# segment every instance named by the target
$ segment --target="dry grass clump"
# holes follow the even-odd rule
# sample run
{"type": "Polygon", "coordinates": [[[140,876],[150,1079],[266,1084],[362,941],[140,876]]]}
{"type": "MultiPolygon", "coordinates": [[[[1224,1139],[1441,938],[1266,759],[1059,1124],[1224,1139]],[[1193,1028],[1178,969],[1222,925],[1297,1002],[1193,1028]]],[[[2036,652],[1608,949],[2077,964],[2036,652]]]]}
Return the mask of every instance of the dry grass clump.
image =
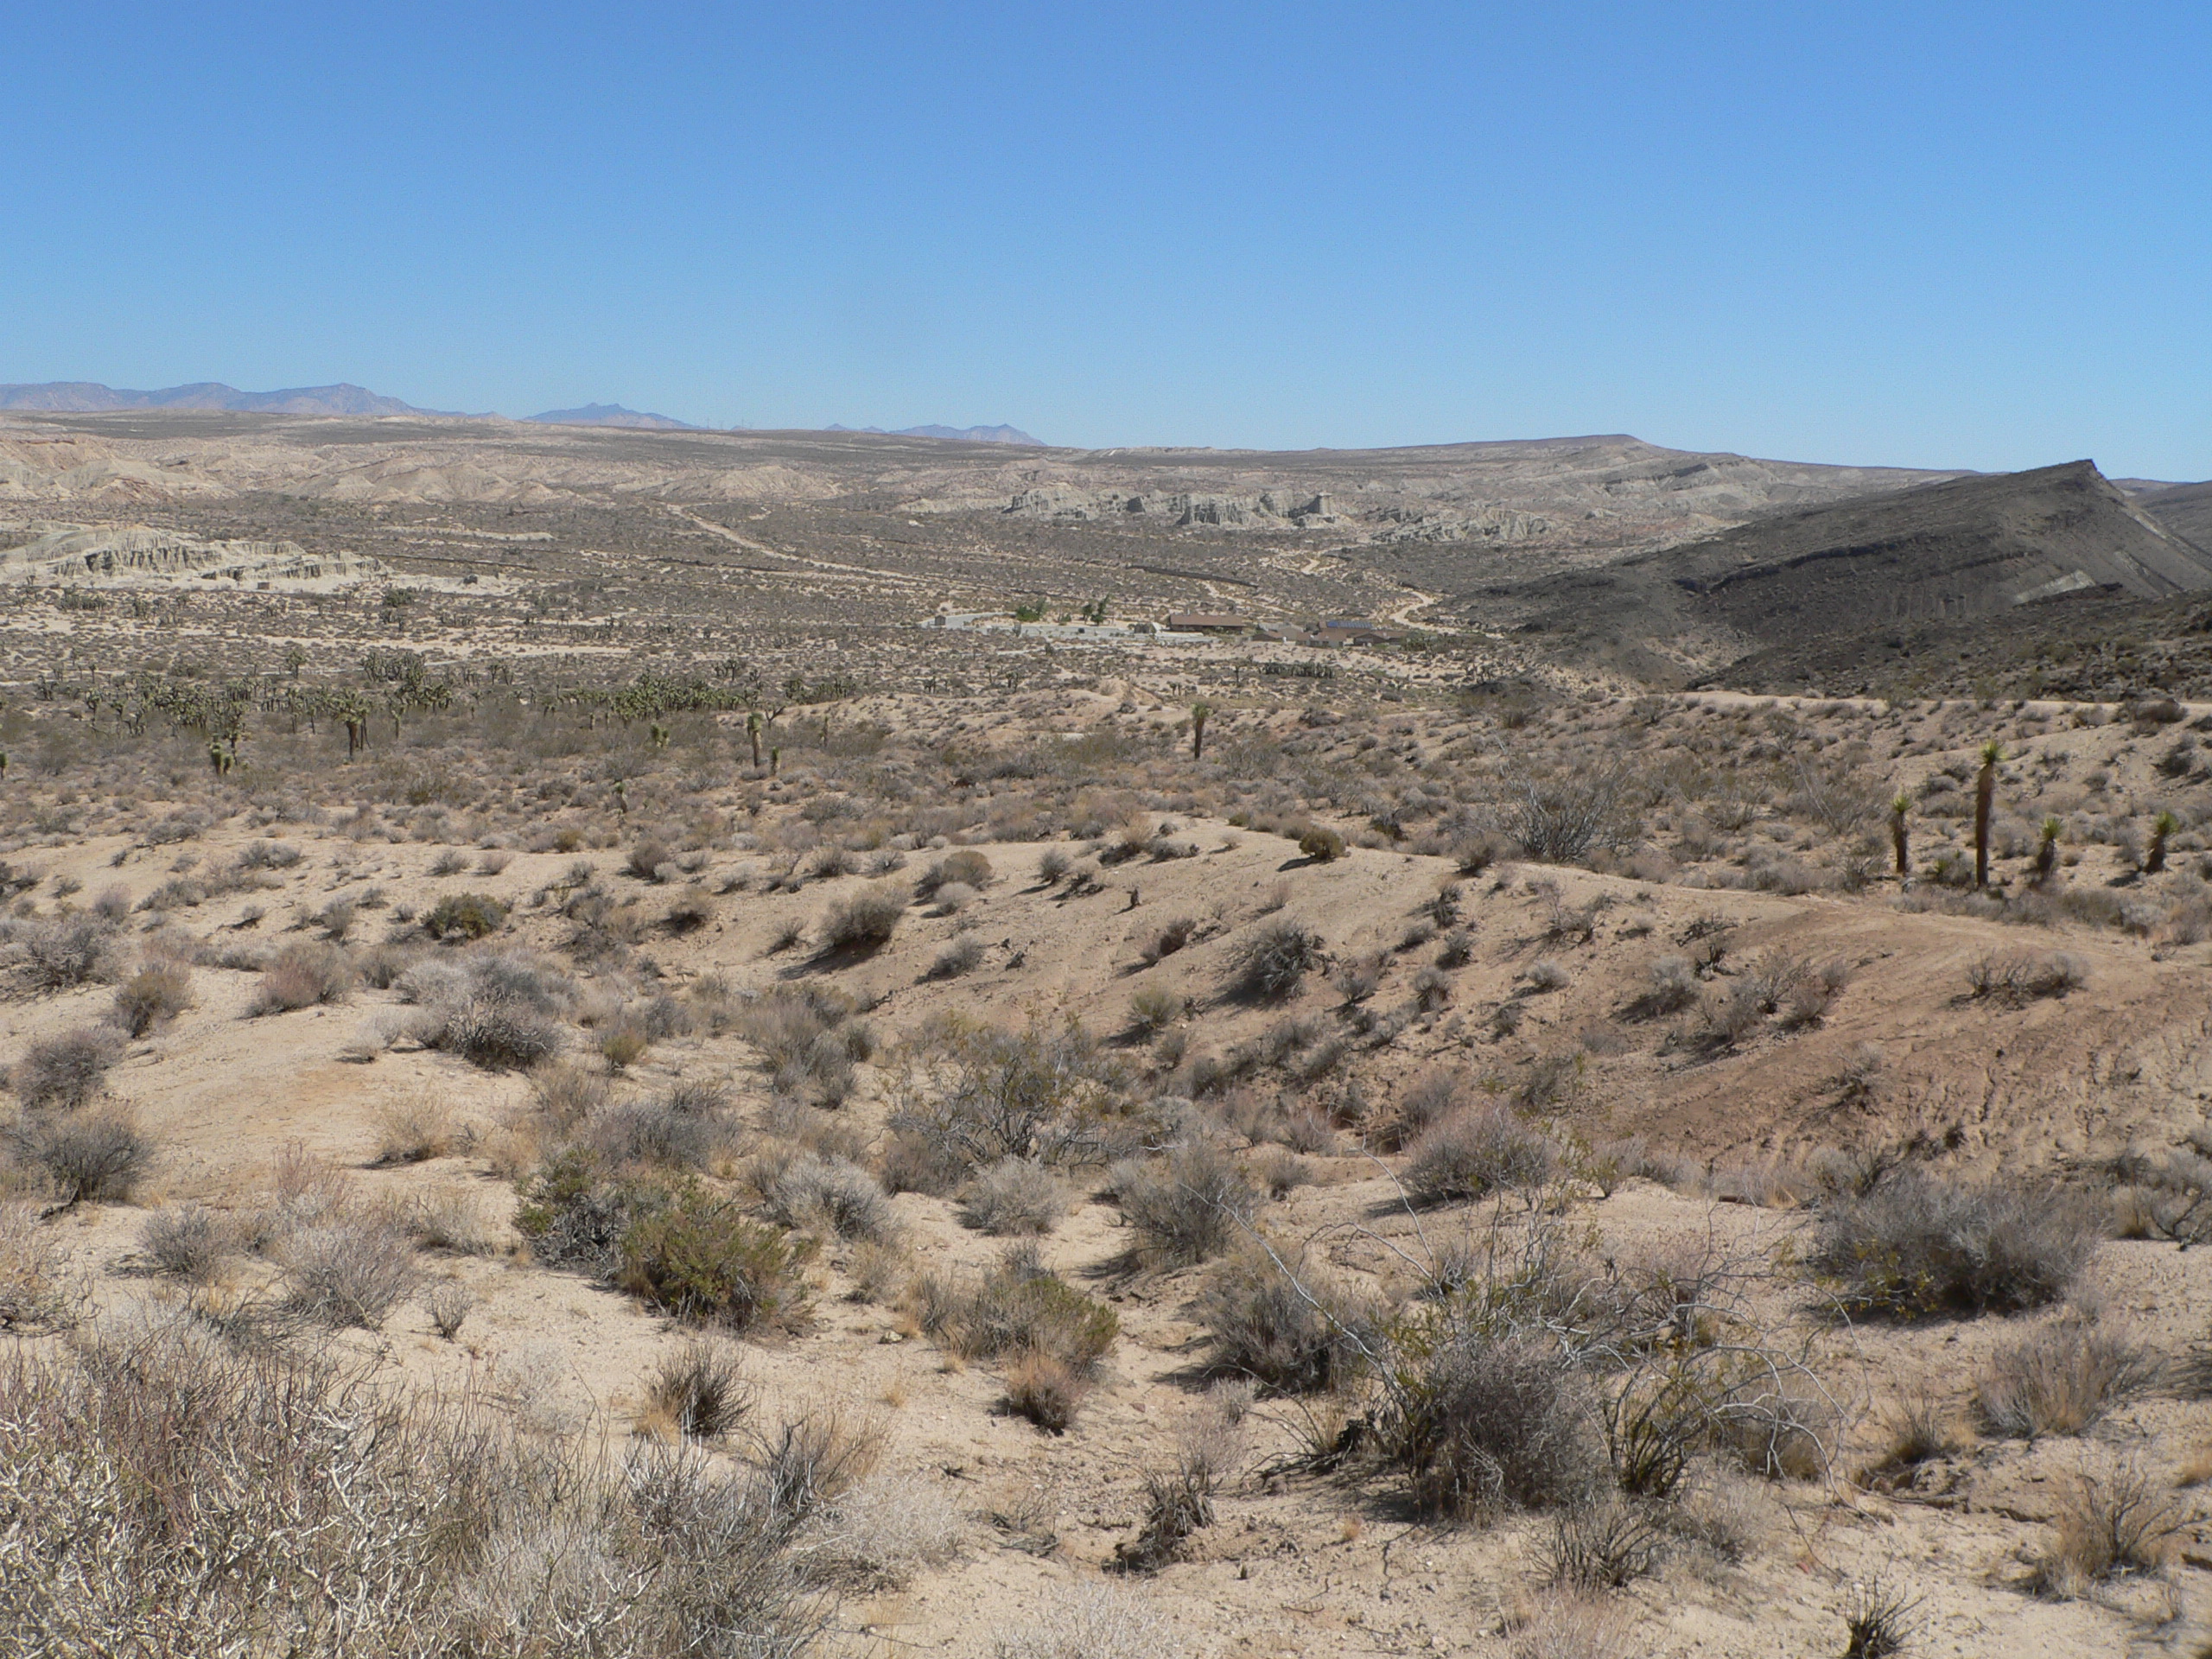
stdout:
{"type": "Polygon", "coordinates": [[[905,912],[905,896],[888,888],[868,888],[834,903],[817,925],[817,936],[822,949],[828,952],[869,953],[888,944],[905,912]]]}
{"type": "Polygon", "coordinates": [[[274,1014],[341,1001],[352,989],[358,977],[353,958],[336,944],[306,943],[288,946],[263,969],[261,982],[247,1012],[253,1016],[274,1014]]]}
{"type": "Polygon", "coordinates": [[[876,1472],[860,1480],[823,1503],[805,1543],[807,1569],[810,1575],[869,1588],[893,1587],[906,1582],[920,1567],[940,1565],[957,1554],[967,1534],[964,1520],[938,1483],[913,1476],[876,1472]]]}
{"type": "Polygon", "coordinates": [[[1909,1650],[1918,1633],[1921,1600],[1878,1575],[1853,1585],[1842,1612],[1847,1631],[1844,1659],[1891,1659],[1909,1650]]]}
{"type": "Polygon", "coordinates": [[[1147,1266],[1165,1270],[1192,1266],[1217,1255],[1236,1240],[1258,1207],[1261,1199],[1244,1173],[1223,1151],[1199,1141],[1178,1150],[1160,1166],[1142,1170],[1119,1185],[1116,1196],[1126,1220],[1136,1236],[1133,1258],[1147,1266]]]}
{"type": "Polygon", "coordinates": [[[119,986],[114,995],[113,1021],[130,1036],[137,1039],[193,1006],[192,976],[189,967],[177,961],[151,963],[119,986]]]}
{"type": "Polygon", "coordinates": [[[472,1396],[434,1401],[378,1389],[334,1365],[213,1344],[179,1325],[155,1325],[27,1356],[0,1375],[0,1478],[11,1523],[0,1540],[0,1647],[13,1651],[240,1653],[282,1648],[341,1658],[465,1652],[616,1653],[654,1659],[697,1653],[798,1655],[811,1647],[830,1613],[798,1573],[792,1544],[820,1497],[759,1467],[718,1470],[689,1450],[648,1448],[622,1470],[518,1431],[505,1415],[472,1396]]]}
{"type": "Polygon", "coordinates": [[[2063,1489],[2053,1521],[2054,1536],[2035,1560],[2029,1586],[2037,1593],[2061,1600],[2088,1597],[2101,1580],[2162,1571],[2171,1555],[2174,1541],[2188,1522],[2187,1511],[2157,1482],[2133,1464],[2121,1463],[2100,1476],[2084,1471],[2076,1474],[2063,1489]]]}
{"type": "Polygon", "coordinates": [[[966,1224],[985,1233],[999,1236],[1044,1235],[1052,1231],[1068,1209],[1068,1194],[1060,1179],[1039,1161],[1009,1157],[977,1173],[969,1184],[961,1199],[961,1217],[966,1224]]]}
{"type": "Polygon", "coordinates": [[[32,1043],[9,1072],[10,1083],[25,1107],[35,1111],[79,1109],[99,1096],[107,1072],[121,1055],[116,1030],[107,1026],[86,1025],[75,1027],[54,1037],[32,1043]]]}
{"type": "Polygon", "coordinates": [[[981,964],[986,950],[982,941],[972,935],[963,935],[944,945],[933,959],[925,975],[931,980],[944,980],[963,976],[981,964]]]}
{"type": "Polygon", "coordinates": [[[1536,1186],[1550,1178],[1558,1160],[1554,1143],[1504,1106],[1487,1105],[1465,1107],[1434,1124],[1414,1143],[1402,1180],[1408,1196],[1418,1205],[1434,1205],[1483,1197],[1501,1188],[1536,1186]]]}
{"type": "Polygon", "coordinates": [[[1186,1000],[1161,984],[1146,984],[1132,993],[1129,1000],[1130,1029],[1141,1038],[1149,1038],[1173,1025],[1185,1012],[1186,1000]]]}
{"type": "Polygon", "coordinates": [[[2047,1325],[2022,1339],[2003,1344],[1993,1353],[1977,1389],[1977,1403],[1983,1420],[1993,1432],[2018,1438],[2079,1434],[2115,1406],[2153,1386],[2162,1369],[2158,1355],[2125,1332],[2076,1317],[2047,1325]]]}
{"type": "Polygon", "coordinates": [[[374,1116],[378,1145],[372,1163],[378,1167],[416,1164],[447,1155],[451,1151],[460,1134],[455,1115],[449,1101],[426,1090],[382,1104],[374,1116]]]}
{"type": "Polygon", "coordinates": [[[2056,1195],[2004,1183],[1966,1185],[1911,1169],[1891,1173],[1864,1197],[1835,1200],[1821,1211],[1808,1264],[1833,1284],[1842,1306],[1854,1313],[1908,1319],[1941,1313],[2015,1313],[2048,1304],[2063,1297],[2096,1248],[2096,1230],[2075,1206],[2056,1195]]]}
{"type": "Polygon", "coordinates": [[[1634,1650],[1630,1622],[1622,1610],[1593,1595],[1564,1592],[1547,1598],[1536,1606],[1513,1637],[1512,1659],[1629,1659],[1634,1650]]]}
{"type": "Polygon", "coordinates": [[[1230,993],[1249,1001],[1281,1001],[1296,993],[1308,973],[1320,969],[1325,963],[1325,945],[1319,935],[1298,920],[1280,917],[1259,924],[1238,943],[1231,956],[1230,993]]]}
{"type": "Polygon", "coordinates": [[[1116,1565],[1122,1572],[1151,1574],[1180,1558],[1190,1537],[1215,1522],[1212,1502],[1217,1473],[1208,1459],[1186,1451],[1170,1470],[1152,1471],[1145,1478],[1145,1515],[1136,1538],[1116,1545],[1116,1565]]]}
{"type": "Polygon", "coordinates": [[[676,1433],[693,1439],[716,1439],[729,1433],[755,1404],[755,1393],[744,1378],[741,1357],[734,1347],[709,1338],[694,1338],[664,1358],[651,1374],[645,1386],[649,1422],[664,1422],[676,1433]]]}

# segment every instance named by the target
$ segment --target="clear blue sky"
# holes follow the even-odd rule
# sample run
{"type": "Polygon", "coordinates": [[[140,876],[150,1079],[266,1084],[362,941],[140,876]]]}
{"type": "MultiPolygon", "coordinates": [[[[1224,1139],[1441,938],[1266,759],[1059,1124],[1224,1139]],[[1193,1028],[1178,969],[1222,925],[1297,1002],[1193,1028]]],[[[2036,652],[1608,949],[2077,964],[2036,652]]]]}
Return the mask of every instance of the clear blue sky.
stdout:
{"type": "Polygon", "coordinates": [[[5,16],[6,165],[0,168],[0,380],[90,379],[142,387],[214,378],[253,389],[349,379],[429,407],[522,413],[603,399],[719,425],[1014,422],[1053,442],[1344,447],[1623,430],[1670,445],[1819,460],[2012,468],[2092,454],[2113,474],[2212,476],[2212,6],[1752,4],[1078,4],[10,6],[5,16]]]}

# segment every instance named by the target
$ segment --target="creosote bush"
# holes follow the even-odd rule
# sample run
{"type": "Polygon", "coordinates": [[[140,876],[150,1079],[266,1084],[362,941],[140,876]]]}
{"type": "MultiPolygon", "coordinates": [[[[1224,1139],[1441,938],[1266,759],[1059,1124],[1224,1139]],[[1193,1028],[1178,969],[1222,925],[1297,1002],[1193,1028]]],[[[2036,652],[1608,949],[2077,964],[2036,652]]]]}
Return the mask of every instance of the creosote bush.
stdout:
{"type": "Polygon", "coordinates": [[[1837,1199],[1821,1209],[1808,1265],[1834,1283],[1841,1305],[1852,1313],[1909,1319],[1942,1313],[2010,1313],[2045,1305],[2063,1296],[2095,1249],[2096,1230],[2075,1206],[2056,1195],[2006,1183],[1965,1185],[1911,1169],[1891,1173],[1863,1198],[1837,1199]]]}
{"type": "Polygon", "coordinates": [[[616,1280],[622,1289],[683,1320],[736,1331],[797,1325],[806,1319],[806,1294],[802,1272],[813,1250],[810,1241],[744,1218],[733,1204],[695,1185],[682,1187],[630,1221],[621,1237],[616,1280]]]}
{"type": "Polygon", "coordinates": [[[444,896],[423,915],[422,925],[435,938],[458,938],[472,941],[482,939],[506,925],[508,906],[494,898],[480,893],[464,893],[444,896]]]}

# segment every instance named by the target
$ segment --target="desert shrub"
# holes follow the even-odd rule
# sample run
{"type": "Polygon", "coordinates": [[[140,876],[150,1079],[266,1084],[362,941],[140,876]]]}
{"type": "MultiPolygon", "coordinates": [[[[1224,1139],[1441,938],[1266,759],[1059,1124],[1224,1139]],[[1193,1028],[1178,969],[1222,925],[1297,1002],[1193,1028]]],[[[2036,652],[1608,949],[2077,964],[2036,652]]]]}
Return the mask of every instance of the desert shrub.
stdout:
{"type": "Polygon", "coordinates": [[[1232,957],[1231,991],[1249,1000],[1280,1001],[1297,992],[1306,974],[1324,965],[1325,950],[1319,936],[1300,922],[1285,918],[1277,918],[1257,925],[1239,944],[1232,957]]]}
{"type": "Polygon", "coordinates": [[[579,1145],[563,1148],[519,1183],[516,1224],[538,1262],[611,1277],[620,1265],[622,1244],[636,1216],[662,1202],[664,1194],[649,1185],[619,1179],[593,1151],[579,1145]]]}
{"type": "Polygon", "coordinates": [[[961,1357],[988,1359],[1032,1352],[1053,1357],[1084,1378],[1092,1375],[1119,1333],[1119,1319],[1111,1308],[1085,1295],[1038,1263],[1033,1246],[1014,1247],[978,1281],[959,1284],[925,1279],[918,1287],[923,1327],[961,1357]]]}
{"type": "Polygon", "coordinates": [[[899,894],[880,887],[860,891],[832,905],[817,927],[817,937],[823,950],[845,952],[873,951],[889,943],[904,913],[905,901],[899,894]]]}
{"type": "Polygon", "coordinates": [[[23,1106],[35,1111],[51,1109],[74,1109],[96,1097],[102,1090],[107,1072],[118,1058],[119,1045],[112,1027],[90,1025],[75,1027],[55,1037],[32,1043],[10,1071],[10,1082],[23,1106]]]}
{"type": "Polygon", "coordinates": [[[1994,1432],[2019,1438],[2079,1434],[2114,1406],[2152,1386],[2161,1370],[2157,1356],[2126,1332],[2078,1319],[2063,1319],[1994,1351],[1978,1384],[1976,1402],[1984,1422],[1994,1432]]]}
{"type": "Polygon", "coordinates": [[[927,978],[943,980],[963,976],[975,969],[982,961],[985,952],[982,941],[970,933],[949,942],[938,952],[927,971],[927,978]]]}
{"type": "Polygon", "coordinates": [[[2052,1522],[2053,1538],[2034,1559],[2030,1586],[2039,1593],[2058,1599],[2089,1596],[2099,1581],[2128,1573],[2157,1572],[2171,1559],[2174,1540],[2187,1523],[2187,1511],[2157,1482],[2133,1465],[2122,1464],[2098,1477],[2085,1471],[2073,1477],[2062,1491],[2052,1522]]]}
{"type": "Polygon", "coordinates": [[[406,970],[397,983],[403,999],[418,1008],[415,1033],[426,1046],[450,1052],[481,1068],[528,1070],[557,1055],[565,1039],[562,1017],[574,994],[567,977],[547,969],[524,954],[484,950],[455,960],[426,961],[406,970]]]}
{"type": "Polygon", "coordinates": [[[357,976],[352,959],[343,949],[334,944],[297,944],[287,947],[263,969],[260,985],[247,1010],[251,1016],[273,1014],[340,1001],[350,992],[357,976]]]}
{"type": "Polygon", "coordinates": [[[287,1300],[293,1307],[332,1327],[379,1328],[392,1308],[413,1292],[418,1279],[409,1241],[395,1228],[381,1219],[359,1214],[341,1214],[317,1224],[294,1229],[281,1240],[280,1256],[288,1275],[287,1300]]]}
{"type": "Polygon", "coordinates": [[[830,1611],[800,1577],[791,1544],[804,1512],[759,1468],[719,1469],[690,1448],[647,1447],[624,1465],[550,1447],[480,1394],[435,1399],[381,1386],[341,1363],[205,1341],[181,1322],[124,1326],[79,1346],[49,1348],[0,1373],[0,1480],[10,1523],[0,1549],[0,1648],[25,1652],[235,1654],[265,1651],[275,1630],[289,1651],[340,1656],[477,1653],[794,1656],[812,1649],[830,1611]]]}
{"type": "Polygon", "coordinates": [[[1031,1351],[1018,1354],[1007,1368],[1004,1377],[1006,1408],[1051,1433],[1064,1433],[1072,1426],[1091,1385],[1088,1377],[1070,1363],[1051,1353],[1031,1351]]]}
{"type": "Polygon", "coordinates": [[[934,913],[939,916],[950,916],[963,912],[980,896],[976,889],[963,882],[946,882],[937,888],[934,894],[935,906],[934,913]]]}
{"type": "Polygon", "coordinates": [[[715,1439],[732,1430],[754,1403],[753,1392],[744,1378],[740,1356],[734,1349],[713,1338],[694,1338],[662,1360],[645,1381],[645,1397],[650,1411],[665,1419],[678,1433],[696,1439],[715,1439]]]}
{"type": "Polygon", "coordinates": [[[506,906],[496,899],[480,893],[465,893],[444,896],[423,916],[422,926],[435,938],[457,937],[472,941],[481,939],[504,927],[509,912],[506,906]]]}
{"type": "Polygon", "coordinates": [[[1018,1032],[946,1025],[924,1033],[916,1047],[917,1071],[909,1077],[888,1122],[896,1135],[912,1148],[901,1157],[918,1172],[926,1165],[956,1172],[987,1166],[1009,1157],[1059,1164],[1096,1156],[1118,1104],[1117,1077],[1078,1024],[1033,1024],[1018,1032]]]}
{"type": "Polygon", "coordinates": [[[1258,1206],[1258,1197],[1242,1171],[1219,1149],[1201,1142],[1178,1150],[1159,1166],[1123,1185],[1116,1195],[1125,1218],[1136,1236],[1135,1255],[1147,1266],[1174,1269],[1210,1260],[1233,1243],[1258,1206]]]}
{"type": "Polygon", "coordinates": [[[200,1205],[192,1204],[156,1211],[146,1219],[140,1230],[139,1246],[142,1255],[157,1272],[194,1283],[208,1283],[237,1247],[235,1233],[222,1217],[200,1205]]]}
{"type": "Polygon", "coordinates": [[[1296,838],[1299,849],[1303,855],[1316,862],[1330,862],[1342,857],[1345,851],[1345,842],[1341,834],[1332,829],[1319,824],[1309,824],[1300,831],[1296,838]]]}
{"type": "Polygon", "coordinates": [[[1615,1500],[1573,1509],[1557,1517],[1544,1554],[1549,1582],[1573,1590],[1592,1593],[1618,1589],[1656,1571],[1669,1535],[1658,1516],[1647,1506],[1615,1500]]]}
{"type": "Polygon", "coordinates": [[[1843,1610],[1847,1643],[1843,1659],[1893,1659],[1909,1649],[1918,1634],[1920,1600],[1877,1574],[1854,1585],[1843,1610]]]}
{"type": "Polygon", "coordinates": [[[992,1650],[993,1659],[1171,1659],[1189,1650],[1183,1637],[1163,1616],[1134,1595],[1100,1585],[1059,1592],[1059,1599],[1038,1622],[998,1634],[992,1650]]]}
{"type": "Polygon", "coordinates": [[[871,1173],[844,1158],[805,1152],[795,1156],[765,1156],[756,1163],[753,1176],[771,1216],[784,1226],[820,1228],[844,1239],[884,1243],[896,1234],[895,1220],[880,1184],[871,1173]]]}
{"type": "Polygon", "coordinates": [[[1601,1487],[1607,1467],[1584,1376],[1554,1344],[1521,1335],[1493,1336],[1479,1330],[1440,1327],[1396,1344],[1379,1428],[1384,1454],[1404,1477],[1417,1508],[1432,1516],[1465,1520],[1510,1507],[1572,1507],[1591,1498],[1601,1487]]]}
{"type": "Polygon", "coordinates": [[[1209,1332],[1211,1365],[1280,1393],[1293,1395],[1334,1391],[1348,1384],[1364,1363],[1378,1310],[1318,1277],[1303,1256],[1284,1263],[1255,1249],[1239,1253],[1214,1269],[1199,1297],[1198,1319],[1209,1332]]]}
{"type": "Polygon", "coordinates": [[[1465,1108],[1434,1124],[1414,1143],[1402,1179],[1408,1195],[1416,1204],[1433,1205],[1483,1197],[1501,1187],[1535,1186],[1549,1178],[1556,1164],[1556,1150],[1549,1140],[1504,1108],[1492,1105],[1465,1108]]]}
{"type": "Polygon", "coordinates": [[[1204,1458],[1185,1455],[1172,1469],[1148,1473],[1145,1481],[1145,1513],[1137,1537],[1116,1547],[1116,1565],[1123,1572],[1149,1574],[1180,1558],[1191,1535],[1213,1523],[1215,1471],[1204,1458]]]}
{"type": "Polygon", "coordinates": [[[987,1234],[1003,1236],[1049,1234],[1067,1210],[1068,1198],[1061,1181],[1046,1166],[1033,1160],[1008,1157],[976,1173],[961,1201],[961,1217],[966,1224],[987,1234]]]}
{"type": "Polygon", "coordinates": [[[1629,1618],[1607,1600],[1584,1593],[1554,1594],[1537,1604],[1516,1635],[1511,1649],[1512,1659],[1630,1659],[1635,1650],[1629,1618]]]}
{"type": "Polygon", "coordinates": [[[2048,1193],[2003,1183],[1966,1185],[1916,1171],[1901,1171],[1884,1179],[1864,1198],[1837,1201],[1822,1207],[1808,1262],[1813,1270],[1832,1281],[1843,1306],[1854,1313],[1909,1319],[1939,1313],[2013,1313],[2047,1304],[2063,1295],[2095,1248],[2095,1232],[2074,1206],[2048,1193]]]}
{"type": "Polygon", "coordinates": [[[16,1153],[22,1162],[41,1171],[68,1205],[86,1201],[126,1201],[153,1164],[157,1147],[126,1108],[39,1117],[18,1124],[10,1134],[16,1153]]]}
{"type": "Polygon", "coordinates": [[[1967,979],[1973,995],[2017,1004],[2041,997],[2062,997],[2087,982],[2087,964],[2079,957],[2065,951],[1984,957],[1968,966],[1967,979]]]}
{"type": "Polygon", "coordinates": [[[740,1331],[800,1323],[805,1316],[806,1294],[801,1272],[812,1250],[807,1241],[744,1218],[732,1204],[691,1185],[630,1220],[621,1240],[617,1281],[624,1290],[681,1319],[740,1331]]]}
{"type": "Polygon", "coordinates": [[[1147,966],[1155,965],[1158,962],[1188,947],[1199,931],[1197,919],[1188,917],[1179,917],[1171,919],[1150,933],[1140,947],[1139,956],[1147,966]]]}
{"type": "Polygon", "coordinates": [[[474,1306],[475,1299],[466,1287],[454,1281],[445,1280],[433,1286],[423,1297],[423,1308],[437,1336],[447,1341],[454,1340],[474,1306]]]}
{"type": "Polygon", "coordinates": [[[452,1108],[445,1099],[429,1092],[420,1092],[380,1106],[374,1116],[378,1143],[372,1162],[381,1166],[413,1164],[443,1156],[451,1149],[458,1133],[452,1108]]]}
{"type": "Polygon", "coordinates": [[[1525,977],[1532,991],[1539,993],[1551,992],[1565,988],[1571,982],[1572,975],[1566,966],[1554,958],[1547,957],[1540,959],[1528,969],[1525,977]]]}
{"type": "Polygon", "coordinates": [[[1056,884],[1065,878],[1072,866],[1072,858],[1064,848],[1049,847],[1040,852],[1037,863],[1037,874],[1039,883],[1048,887],[1056,884]]]}
{"type": "Polygon", "coordinates": [[[1146,984],[1132,993],[1129,1001],[1131,1028],[1141,1036],[1151,1036],[1171,1025],[1182,1014],[1185,1000],[1161,984],[1146,984]]]}
{"type": "MultiPolygon", "coordinates": [[[[42,1224],[37,1207],[28,1203],[0,1203],[0,1331],[17,1336],[68,1324],[83,1295],[83,1287],[70,1273],[68,1254],[56,1231],[42,1224]]],[[[0,1550],[0,1565],[4,1565],[4,1552],[0,1550]]]]}
{"type": "Polygon", "coordinates": [[[731,1143],[730,1126],[716,1116],[675,1109],[666,1101],[650,1101],[604,1108],[592,1116],[584,1126],[581,1136],[611,1166],[643,1165],[673,1170],[702,1170],[731,1143]]]}
{"type": "Polygon", "coordinates": [[[114,994],[114,1022],[132,1038],[141,1037],[192,1005],[192,980],[190,969],[181,963],[166,962],[148,965],[123,983],[114,994]]]}
{"type": "Polygon", "coordinates": [[[94,914],[74,916],[33,925],[16,936],[31,982],[41,989],[60,989],[75,987],[105,976],[110,970],[114,931],[104,918],[94,914]]]}

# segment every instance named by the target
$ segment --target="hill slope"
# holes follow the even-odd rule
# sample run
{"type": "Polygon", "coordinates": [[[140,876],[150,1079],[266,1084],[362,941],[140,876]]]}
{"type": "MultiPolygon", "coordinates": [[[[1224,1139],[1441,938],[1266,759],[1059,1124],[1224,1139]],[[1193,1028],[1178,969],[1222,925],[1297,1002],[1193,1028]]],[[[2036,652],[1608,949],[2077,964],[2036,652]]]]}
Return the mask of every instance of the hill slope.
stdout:
{"type": "Polygon", "coordinates": [[[2019,605],[2081,592],[2153,601],[2212,589],[2212,557],[2153,521],[2085,461],[2017,474],[1965,477],[1759,518],[1704,540],[1491,594],[1533,601],[1528,631],[1554,633],[1567,648],[1609,647],[1644,676],[1664,677],[1667,659],[1710,669],[1752,652],[1783,654],[1819,645],[1830,670],[1847,673],[1855,656],[1848,639],[1905,626],[1993,615],[2019,605]]]}

